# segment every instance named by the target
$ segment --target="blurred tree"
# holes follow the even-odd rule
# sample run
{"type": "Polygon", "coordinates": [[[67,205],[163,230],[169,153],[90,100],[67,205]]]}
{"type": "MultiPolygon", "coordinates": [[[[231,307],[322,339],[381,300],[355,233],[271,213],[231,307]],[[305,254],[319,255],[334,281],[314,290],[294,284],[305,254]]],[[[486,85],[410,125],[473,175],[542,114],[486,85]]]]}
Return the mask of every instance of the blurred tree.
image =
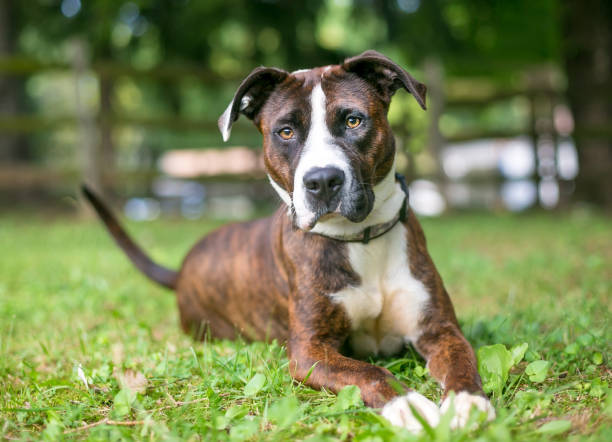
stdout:
{"type": "MultiPolygon", "coordinates": [[[[113,31],[119,9],[125,2],[121,0],[93,1],[82,5],[80,0],[64,0],[60,2],[50,1],[39,1],[34,5],[16,2],[17,7],[25,25],[20,31],[30,36],[29,40],[37,42],[28,49],[36,52],[39,57],[47,61],[64,61],[66,51],[58,50],[71,40],[78,39],[82,45],[86,44],[87,58],[94,60],[112,60],[116,55],[113,50],[113,31]]],[[[98,139],[93,149],[88,150],[88,155],[95,156],[87,162],[103,164],[99,176],[90,177],[91,183],[101,192],[109,194],[114,178],[114,147],[111,120],[113,112],[112,99],[115,79],[103,73],[98,77],[99,94],[98,139]]],[[[79,63],[86,62],[82,59],[79,63]]]]}
{"type": "MultiPolygon", "coordinates": [[[[14,7],[14,3],[10,0],[0,0],[0,57],[14,54],[16,52],[18,33],[21,20],[18,9],[14,7]]],[[[9,114],[15,114],[22,113],[25,106],[25,99],[24,82],[22,78],[10,76],[0,76],[0,113],[9,114]]],[[[16,133],[9,133],[0,137],[0,161],[14,162],[29,159],[29,150],[26,137],[22,134],[16,133]]]]}
{"type": "MultiPolygon", "coordinates": [[[[309,66],[332,63],[369,48],[381,50],[408,67],[423,66],[428,59],[440,64],[446,76],[455,78],[463,76],[485,78],[502,90],[524,86],[524,73],[535,66],[550,65],[567,70],[568,96],[575,115],[582,172],[578,182],[578,191],[581,198],[600,203],[611,199],[610,174],[603,170],[609,164],[610,146],[610,35],[610,3],[606,0],[429,0],[314,0],[306,2],[283,0],[34,0],[27,2],[0,0],[0,43],[0,51],[13,50],[18,40],[22,49],[42,59],[60,61],[62,43],[75,37],[88,42],[92,62],[113,61],[153,70],[165,65],[188,63],[201,66],[206,74],[206,98],[214,99],[214,106],[201,106],[202,112],[216,113],[217,101],[224,101],[232,88],[219,88],[229,77],[234,82],[257,64],[277,65],[291,70],[309,66]],[[603,127],[599,140],[585,135],[603,127]]],[[[103,75],[99,78],[101,126],[100,146],[111,165],[113,139],[109,120],[114,110],[112,78],[103,75]]],[[[153,90],[173,114],[184,113],[185,95],[172,79],[153,85],[141,86],[150,96],[153,90]]],[[[5,104],[15,100],[10,92],[0,97],[5,104]]],[[[481,93],[477,86],[470,92],[481,93]]],[[[147,106],[152,100],[142,100],[147,106]]]]}
{"type": "MultiPolygon", "coordinates": [[[[515,0],[511,2],[500,0],[375,0],[375,8],[383,17],[388,29],[387,41],[390,50],[400,52],[413,63],[420,63],[430,57],[440,58],[444,63],[446,73],[453,76],[489,76],[495,79],[504,79],[519,74],[523,68],[542,63],[559,61],[559,32],[557,0],[515,0]]],[[[367,9],[358,6],[369,2],[365,0],[356,0],[356,13],[367,14],[367,9]]]]}
{"type": "Polygon", "coordinates": [[[576,190],[579,199],[612,208],[612,2],[605,0],[563,0],[565,64],[568,82],[568,96],[574,115],[576,126],[576,134],[581,172],[578,176],[576,190]]]}
{"type": "MultiPolygon", "coordinates": [[[[287,67],[318,63],[322,60],[338,60],[330,52],[315,46],[304,45],[299,29],[312,29],[322,1],[316,0],[303,4],[287,1],[271,2],[255,2],[244,0],[211,0],[200,2],[184,0],[103,0],[82,2],[78,0],[46,1],[40,0],[32,4],[13,2],[23,18],[24,26],[19,29],[22,35],[27,35],[25,48],[30,54],[46,61],[64,61],[67,52],[62,50],[63,44],[77,38],[86,43],[91,63],[102,63],[110,66],[116,61],[138,68],[157,69],[161,64],[168,65],[186,62],[207,67],[212,75],[206,75],[207,81],[213,88],[223,76],[236,77],[244,74],[247,69],[263,63],[283,65],[287,67]]],[[[114,156],[113,130],[111,122],[115,109],[113,100],[116,78],[101,70],[98,77],[99,95],[99,141],[95,159],[105,164],[99,185],[102,191],[112,188],[114,156]]],[[[154,89],[162,96],[173,114],[182,114],[182,102],[178,86],[170,77],[155,85],[154,89]]]]}

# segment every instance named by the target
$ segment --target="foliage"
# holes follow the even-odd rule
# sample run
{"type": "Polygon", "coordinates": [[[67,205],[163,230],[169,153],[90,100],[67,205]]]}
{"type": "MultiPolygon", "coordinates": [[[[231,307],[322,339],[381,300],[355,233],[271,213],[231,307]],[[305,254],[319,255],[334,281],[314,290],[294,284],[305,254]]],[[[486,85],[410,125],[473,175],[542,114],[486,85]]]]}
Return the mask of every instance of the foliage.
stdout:
{"type": "Polygon", "coordinates": [[[441,57],[454,74],[473,73],[506,75],[508,68],[517,69],[534,63],[559,62],[560,31],[559,26],[560,11],[557,0],[501,2],[497,1],[402,0],[370,3],[359,0],[318,0],[306,2],[231,0],[210,0],[203,2],[156,0],[100,0],[81,2],[76,14],[67,17],[61,13],[61,2],[40,1],[16,6],[21,38],[21,49],[41,57],[62,57],[56,45],[78,36],[85,37],[92,46],[94,58],[115,58],[138,64],[148,58],[148,65],[175,60],[186,60],[205,64],[224,73],[243,72],[245,66],[261,63],[277,63],[295,69],[309,65],[337,62],[339,58],[374,47],[387,50],[404,62],[419,63],[432,54],[441,57]]]}
{"type": "MultiPolygon", "coordinates": [[[[0,21],[0,41],[8,41],[5,51],[19,57],[3,60],[4,72],[23,69],[23,65],[68,64],[74,59],[75,39],[86,43],[97,75],[84,77],[81,94],[83,106],[100,110],[101,139],[108,153],[117,146],[117,164],[151,165],[162,151],[175,148],[218,147],[222,143],[214,125],[242,77],[257,65],[275,65],[290,70],[334,63],[367,49],[377,49],[387,54],[427,84],[432,78],[425,67],[441,66],[444,86],[430,82],[431,91],[442,90],[448,99],[442,118],[407,110],[394,113],[401,148],[414,154],[437,143],[425,129],[437,123],[445,139],[509,137],[548,127],[528,120],[533,112],[548,105],[531,106],[527,98],[535,92],[566,91],[575,121],[574,135],[581,165],[576,184],[577,199],[610,206],[610,176],[599,166],[609,150],[610,118],[606,97],[611,89],[609,70],[611,3],[601,0],[591,3],[556,0],[313,0],[306,2],[271,0],[33,0],[28,2],[4,1],[1,10],[9,19],[0,21]],[[110,75],[119,64],[124,75],[110,75]],[[493,103],[490,99],[508,95],[509,99],[493,103]],[[189,67],[180,76],[172,69],[189,67]],[[523,96],[511,98],[518,91],[523,96]]],[[[77,115],[73,72],[46,72],[36,75],[25,69],[26,80],[7,83],[0,107],[22,114],[27,110],[41,118],[20,118],[17,125],[28,132],[28,144],[7,132],[13,146],[8,156],[75,168],[82,143],[74,126],[64,127],[64,117],[71,121],[77,115]],[[51,137],[43,128],[55,127],[51,137]]],[[[257,134],[238,123],[231,143],[253,147],[261,145],[257,134]]],[[[426,167],[427,156],[415,167],[422,176],[435,174],[435,167],[426,167]]],[[[554,97],[555,106],[565,100],[554,97]]],[[[11,118],[5,126],[16,127],[11,118]]]]}
{"type": "Polygon", "coordinates": [[[523,343],[515,346],[509,351],[501,344],[481,347],[478,351],[478,368],[482,378],[483,384],[483,388],[486,393],[495,393],[498,397],[501,396],[502,390],[506,384],[510,369],[522,360],[528,347],[528,343],[523,343]]]}
{"type": "MultiPolygon", "coordinates": [[[[215,122],[229,101],[241,77],[257,65],[275,65],[291,70],[340,62],[344,58],[372,48],[385,52],[424,81],[423,63],[429,58],[440,59],[449,77],[476,76],[499,83],[505,89],[518,87],[525,68],[544,63],[559,64],[560,33],[557,0],[507,2],[428,0],[404,0],[373,2],[358,0],[317,0],[306,2],[231,0],[184,1],[146,0],[39,1],[14,3],[13,32],[18,43],[15,52],[46,62],[71,63],[74,39],[81,39],[89,46],[92,63],[113,61],[136,69],[155,70],[176,65],[196,66],[211,75],[153,81],[147,78],[120,77],[113,80],[112,112],[118,116],[153,117],[178,117],[215,122]],[[79,7],[74,15],[65,16],[62,12],[63,3],[79,3],[79,7]]],[[[142,160],[144,150],[156,152],[171,148],[218,147],[221,142],[217,130],[182,132],[160,128],[130,127],[115,130],[114,139],[118,148],[118,164],[133,164],[142,160]]],[[[52,117],[75,114],[73,74],[47,73],[28,78],[25,96],[34,113],[52,117]]],[[[495,130],[499,125],[527,129],[525,103],[503,103],[493,115],[472,112],[449,112],[444,121],[446,137],[453,135],[458,124],[465,130],[474,126],[495,130]]],[[[40,161],[74,163],[79,141],[75,130],[63,130],[32,140],[40,161]]],[[[412,137],[407,148],[417,152],[427,146],[425,131],[428,116],[404,99],[401,112],[395,111],[391,119],[412,137]]],[[[94,76],[82,84],[85,105],[99,108],[98,85],[94,76]]],[[[238,125],[232,143],[256,147],[261,142],[257,134],[238,125]]],[[[485,80],[469,91],[477,94],[485,80]]]]}
{"type": "MultiPolygon", "coordinates": [[[[338,396],[291,383],[283,344],[220,341],[194,342],[180,332],[173,296],[149,283],[133,269],[98,223],[67,220],[26,219],[21,216],[6,216],[0,220],[0,242],[4,247],[0,264],[0,434],[10,438],[58,440],[65,433],[66,438],[109,439],[189,439],[198,435],[207,440],[367,440],[412,439],[406,432],[389,426],[377,413],[363,406],[354,387],[345,388],[338,396]]],[[[502,379],[492,391],[499,418],[480,430],[451,432],[447,421],[421,440],[535,440],[545,437],[600,440],[609,439],[612,420],[610,305],[611,228],[607,219],[579,213],[553,217],[542,215],[507,217],[471,215],[424,221],[432,253],[452,296],[465,333],[478,352],[485,386],[496,376],[502,379]]],[[[175,267],[196,238],[213,223],[158,221],[129,226],[143,246],[162,262],[175,267]]],[[[400,380],[435,401],[440,399],[439,387],[428,374],[422,359],[411,349],[397,358],[373,358],[373,362],[389,368],[400,380]]]]}

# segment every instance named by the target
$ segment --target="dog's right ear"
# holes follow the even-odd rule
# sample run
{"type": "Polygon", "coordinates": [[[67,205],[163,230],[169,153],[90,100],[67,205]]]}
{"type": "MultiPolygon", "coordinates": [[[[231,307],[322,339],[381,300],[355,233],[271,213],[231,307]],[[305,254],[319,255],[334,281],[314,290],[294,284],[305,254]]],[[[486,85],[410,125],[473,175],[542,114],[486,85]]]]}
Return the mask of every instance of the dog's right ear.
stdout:
{"type": "Polygon", "coordinates": [[[269,96],[276,86],[286,78],[290,74],[283,70],[274,68],[259,67],[255,69],[243,80],[235,94],[233,99],[219,119],[218,126],[221,132],[224,142],[228,140],[231,132],[232,125],[238,119],[240,112],[250,119],[254,119],[269,96]]]}

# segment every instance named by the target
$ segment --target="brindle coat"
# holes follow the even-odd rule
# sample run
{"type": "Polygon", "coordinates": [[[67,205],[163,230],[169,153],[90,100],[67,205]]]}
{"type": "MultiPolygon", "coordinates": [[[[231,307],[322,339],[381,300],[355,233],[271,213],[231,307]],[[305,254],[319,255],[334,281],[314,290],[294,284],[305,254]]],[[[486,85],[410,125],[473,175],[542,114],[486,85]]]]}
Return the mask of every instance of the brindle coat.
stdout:
{"type": "MultiPolygon", "coordinates": [[[[343,308],[327,296],[349,286],[360,286],[360,276],[350,267],[346,243],[296,228],[293,218],[284,205],[271,217],[246,223],[228,225],[208,235],[196,244],[185,258],[180,271],[174,272],[154,264],[125,234],[112,215],[89,189],[83,188],[85,193],[118,243],[138,267],[153,280],[176,291],[182,328],[200,339],[208,331],[212,337],[232,339],[239,335],[249,340],[277,339],[287,344],[291,375],[302,382],[312,370],[305,383],[314,388],[324,388],[337,392],[347,385],[358,385],[366,405],[379,408],[399,394],[396,388],[399,384],[387,369],[343,355],[340,351],[351,331],[350,319],[343,308]]],[[[338,141],[357,171],[363,196],[353,217],[363,219],[372,208],[374,196],[371,189],[391,171],[395,154],[394,140],[386,118],[390,99],[396,89],[403,87],[413,94],[421,106],[425,107],[425,88],[388,59],[370,50],[339,65],[290,74],[279,69],[257,68],[240,86],[224,123],[232,123],[241,113],[252,119],[263,135],[265,165],[270,177],[289,194],[293,193],[294,172],[300,156],[300,146],[308,132],[310,121],[310,91],[320,83],[327,97],[327,124],[332,135],[340,137],[343,108],[364,107],[369,116],[354,139],[338,141]],[[272,135],[280,117],[296,128],[295,145],[289,148],[272,135]],[[248,93],[250,98],[246,103],[241,99],[248,93]]],[[[431,298],[420,320],[421,335],[413,345],[426,360],[431,373],[444,387],[444,397],[451,391],[483,394],[473,350],[460,331],[451,302],[428,252],[422,228],[410,210],[405,223],[410,271],[428,290],[431,298]]]]}

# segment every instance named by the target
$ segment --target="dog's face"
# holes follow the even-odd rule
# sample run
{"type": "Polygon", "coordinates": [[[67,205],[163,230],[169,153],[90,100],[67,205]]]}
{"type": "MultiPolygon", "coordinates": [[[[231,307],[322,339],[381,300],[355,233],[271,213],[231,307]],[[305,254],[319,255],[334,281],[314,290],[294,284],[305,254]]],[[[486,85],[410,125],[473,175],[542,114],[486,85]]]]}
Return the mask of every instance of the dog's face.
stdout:
{"type": "Polygon", "coordinates": [[[425,87],[390,60],[372,50],[347,60],[343,64],[289,73],[275,68],[257,68],[243,81],[232,102],[218,122],[225,140],[229,137],[231,126],[241,112],[252,119],[263,135],[264,161],[272,185],[292,210],[297,228],[311,230],[319,220],[337,216],[352,222],[362,222],[372,210],[376,196],[373,188],[392,171],[395,154],[395,144],[387,119],[387,113],[391,97],[398,88],[403,87],[410,91],[424,109],[425,87]]]}

